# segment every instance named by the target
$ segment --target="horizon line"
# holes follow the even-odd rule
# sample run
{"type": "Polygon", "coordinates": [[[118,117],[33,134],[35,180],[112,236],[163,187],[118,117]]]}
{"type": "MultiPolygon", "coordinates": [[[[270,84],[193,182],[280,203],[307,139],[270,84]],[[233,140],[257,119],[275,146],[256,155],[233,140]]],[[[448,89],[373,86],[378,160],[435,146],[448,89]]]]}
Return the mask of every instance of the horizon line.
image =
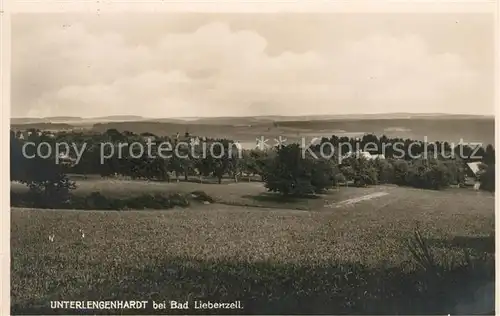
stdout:
{"type": "Polygon", "coordinates": [[[40,119],[61,118],[66,117],[70,118],[93,119],[112,117],[134,117],[146,119],[194,119],[217,118],[248,118],[271,117],[292,117],[300,118],[298,117],[323,116],[364,116],[387,115],[438,115],[461,116],[472,116],[491,117],[495,117],[495,113],[491,114],[454,113],[435,112],[385,112],[380,113],[337,114],[324,114],[326,113],[314,114],[288,115],[275,114],[261,115],[239,115],[217,116],[185,116],[153,117],[131,114],[117,114],[97,116],[77,116],[67,115],[36,117],[38,116],[11,116],[10,119],[40,119]]]}

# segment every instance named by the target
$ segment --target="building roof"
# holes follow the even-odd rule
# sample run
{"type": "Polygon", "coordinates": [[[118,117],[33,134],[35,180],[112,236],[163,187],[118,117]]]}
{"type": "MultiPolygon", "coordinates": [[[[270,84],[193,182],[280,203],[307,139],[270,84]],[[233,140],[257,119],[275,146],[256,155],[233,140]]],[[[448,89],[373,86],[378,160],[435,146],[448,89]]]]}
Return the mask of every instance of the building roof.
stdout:
{"type": "Polygon", "coordinates": [[[482,162],[469,162],[471,163],[467,163],[468,168],[476,175],[480,172],[480,167],[479,167],[481,163],[482,162]]]}
{"type": "Polygon", "coordinates": [[[372,154],[371,157],[371,159],[385,159],[385,155],[383,154],[372,154]]]}
{"type": "Polygon", "coordinates": [[[373,160],[378,158],[381,159],[385,159],[385,156],[382,154],[370,154],[369,152],[363,151],[360,151],[356,152],[349,152],[342,157],[343,159],[355,156],[359,158],[363,158],[373,160]]]}

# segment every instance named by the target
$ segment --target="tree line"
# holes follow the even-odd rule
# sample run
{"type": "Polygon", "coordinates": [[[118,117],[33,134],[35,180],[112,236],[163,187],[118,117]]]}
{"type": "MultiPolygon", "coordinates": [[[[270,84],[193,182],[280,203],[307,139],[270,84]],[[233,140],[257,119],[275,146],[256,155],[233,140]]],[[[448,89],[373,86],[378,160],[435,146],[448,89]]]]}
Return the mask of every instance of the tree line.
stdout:
{"type": "Polygon", "coordinates": [[[218,139],[202,138],[205,144],[220,143],[209,156],[202,153],[202,144],[190,142],[191,137],[188,133],[177,137],[157,136],[150,133],[137,134],[110,129],[103,133],[89,133],[73,131],[53,134],[35,130],[25,139],[19,139],[15,132],[11,131],[11,179],[25,183],[30,189],[41,194],[60,194],[73,188],[75,184],[67,179],[67,174],[98,175],[105,177],[120,176],[153,181],[177,181],[196,177],[201,183],[207,178],[215,178],[220,184],[226,176],[238,181],[245,177],[248,181],[255,176],[259,177],[268,190],[286,195],[306,195],[319,193],[335,186],[350,184],[360,186],[388,183],[430,189],[443,189],[452,184],[458,185],[465,184],[466,162],[481,161],[480,169],[481,189],[494,191],[494,173],[495,151],[492,145],[476,148],[463,143],[453,147],[447,142],[426,143],[419,141],[368,134],[360,138],[337,137],[325,138],[311,147],[305,156],[302,148],[297,144],[275,147],[267,150],[234,148],[235,144],[231,139],[218,139]],[[46,159],[36,157],[28,160],[22,153],[22,145],[28,141],[38,144],[44,142],[54,145],[62,142],[80,145],[86,144],[85,152],[77,164],[56,164],[53,157],[46,159]],[[155,143],[170,142],[179,151],[180,155],[172,155],[168,158],[125,151],[121,157],[113,155],[102,163],[99,145],[103,143],[131,143],[136,142],[147,145],[146,138],[152,138],[155,143]],[[385,159],[367,159],[355,156],[338,159],[354,148],[362,148],[374,155],[384,153],[385,159]],[[335,148],[336,152],[324,156],[325,148],[335,148]],[[427,157],[413,158],[426,153],[427,157]]]}

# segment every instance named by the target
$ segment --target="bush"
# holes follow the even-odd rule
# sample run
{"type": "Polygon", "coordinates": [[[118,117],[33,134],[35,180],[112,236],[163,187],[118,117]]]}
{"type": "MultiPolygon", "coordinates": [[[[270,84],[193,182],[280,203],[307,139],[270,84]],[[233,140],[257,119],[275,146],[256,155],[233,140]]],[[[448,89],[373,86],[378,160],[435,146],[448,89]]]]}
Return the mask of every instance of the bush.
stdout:
{"type": "Polygon", "coordinates": [[[169,202],[171,206],[171,207],[178,206],[182,207],[186,207],[190,205],[189,201],[186,196],[182,195],[178,193],[174,193],[168,197],[169,202]]]}
{"type": "MultiPolygon", "coordinates": [[[[94,192],[85,196],[72,195],[64,204],[57,200],[41,200],[31,192],[23,193],[17,193],[11,192],[11,205],[19,207],[49,208],[58,209],[70,208],[73,209],[98,210],[115,210],[138,209],[169,209],[176,206],[187,207],[191,204],[188,195],[183,195],[178,193],[174,193],[165,195],[159,194],[145,194],[124,199],[119,198],[107,197],[99,192],[94,192]]],[[[203,199],[214,201],[206,193],[203,199]]]]}
{"type": "Polygon", "coordinates": [[[205,192],[200,190],[195,191],[191,192],[191,196],[192,196],[194,200],[203,202],[207,202],[214,203],[215,201],[214,199],[205,192]]]}
{"type": "Polygon", "coordinates": [[[111,205],[110,204],[111,201],[109,200],[103,195],[99,192],[92,192],[91,194],[85,197],[84,203],[84,207],[90,209],[103,209],[105,210],[110,209],[111,205]]]}

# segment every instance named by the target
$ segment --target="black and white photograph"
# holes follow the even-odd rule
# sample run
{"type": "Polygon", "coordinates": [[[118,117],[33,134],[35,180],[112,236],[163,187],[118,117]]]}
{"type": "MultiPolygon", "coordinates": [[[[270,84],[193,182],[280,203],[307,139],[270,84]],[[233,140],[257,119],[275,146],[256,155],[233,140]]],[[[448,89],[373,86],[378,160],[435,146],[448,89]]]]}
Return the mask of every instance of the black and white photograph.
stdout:
{"type": "Polygon", "coordinates": [[[219,12],[215,11],[101,12],[16,12],[10,14],[10,155],[10,313],[16,315],[90,314],[177,315],[295,315],[299,314],[430,315],[495,315],[495,89],[496,16],[494,11],[415,11],[326,11],[219,12]]]}

